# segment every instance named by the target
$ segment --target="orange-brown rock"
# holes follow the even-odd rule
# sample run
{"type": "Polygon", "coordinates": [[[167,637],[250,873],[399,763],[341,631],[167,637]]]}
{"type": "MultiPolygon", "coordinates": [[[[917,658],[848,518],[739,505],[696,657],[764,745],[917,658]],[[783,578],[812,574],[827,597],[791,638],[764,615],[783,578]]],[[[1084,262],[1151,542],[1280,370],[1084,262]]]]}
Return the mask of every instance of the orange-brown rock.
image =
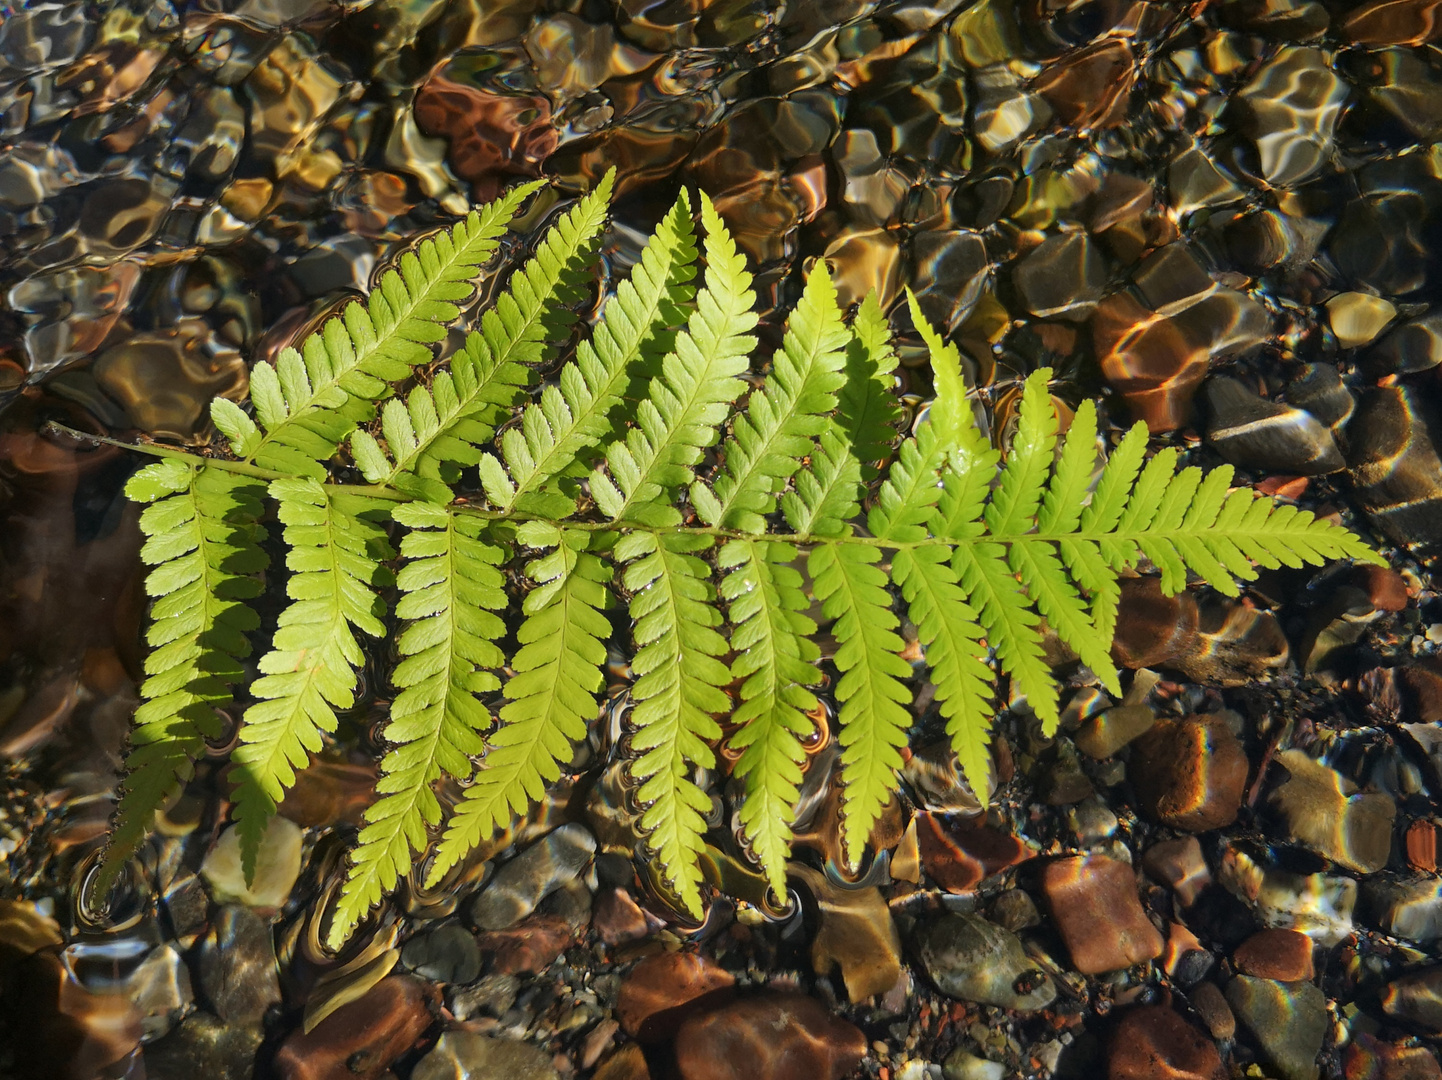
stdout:
{"type": "Polygon", "coordinates": [[[1195,597],[1185,591],[1173,596],[1162,594],[1159,578],[1147,576],[1122,581],[1111,656],[1119,666],[1133,669],[1165,665],[1196,645],[1199,620],[1199,612],[1195,597]]]}
{"type": "Polygon", "coordinates": [[[1292,929],[1265,929],[1251,936],[1236,949],[1233,955],[1233,962],[1238,971],[1246,975],[1286,982],[1312,979],[1314,975],[1312,938],[1292,929]]]}
{"type": "Polygon", "coordinates": [[[734,991],[734,977],[707,958],[694,952],[661,953],[644,959],[626,976],[621,985],[616,1008],[616,1015],[626,1033],[642,1043],[663,1041],[673,1035],[686,1017],[700,1009],[714,1006],[730,999],[734,991]]]}
{"type": "Polygon", "coordinates": [[[1131,1009],[1122,1018],[1113,1033],[1108,1054],[1108,1080],[1224,1080],[1227,1074],[1215,1045],[1207,1035],[1189,1023],[1168,1006],[1150,1005],[1131,1009]]]}
{"type": "Polygon", "coordinates": [[[1136,59],[1129,43],[1121,38],[1109,38],[1069,52],[1046,68],[1033,82],[1033,90],[1046,100],[1061,123],[1081,127],[1108,128],[1125,123],[1129,96],[1138,75],[1136,59]]]}
{"type": "Polygon", "coordinates": [[[484,932],[477,935],[477,941],[483,954],[490,957],[493,970],[505,974],[535,973],[546,969],[574,939],[574,930],[567,920],[559,916],[538,914],[530,916],[513,926],[504,929],[484,932]]]}
{"type": "Polygon", "coordinates": [[[1133,870],[1125,864],[1103,856],[1077,856],[1057,860],[1046,867],[1041,881],[1053,920],[1071,956],[1073,968],[1084,974],[1095,974],[1125,968],[1160,956],[1164,949],[1164,939],[1148,919],[1141,906],[1133,870]]]}
{"type": "Polygon", "coordinates": [[[1385,1042],[1363,1033],[1357,1033],[1342,1054],[1343,1080],[1442,1080],[1442,1069],[1433,1050],[1426,1046],[1403,1046],[1385,1042]]]}
{"type": "Polygon", "coordinates": [[[433,987],[410,976],[389,976],[360,998],[336,1009],[308,1033],[297,1029],[285,1041],[275,1055],[275,1069],[283,1080],[379,1080],[396,1060],[416,1044],[435,1020],[433,1010],[439,1006],[439,992],[433,987]]]}
{"type": "Polygon", "coordinates": [[[1223,719],[1213,716],[1192,716],[1179,720],[1162,720],[1134,742],[1129,770],[1139,809],[1148,816],[1171,827],[1190,832],[1203,832],[1235,822],[1244,793],[1249,765],[1245,750],[1223,719]]]}
{"type": "Polygon", "coordinates": [[[1369,601],[1375,609],[1382,611],[1400,611],[1405,609],[1409,601],[1409,596],[1406,579],[1390,568],[1371,565],[1365,565],[1354,568],[1351,578],[1354,584],[1366,592],[1369,601]]]}
{"type": "Polygon", "coordinates": [[[1405,846],[1409,865],[1416,869],[1431,873],[1437,871],[1437,827],[1429,821],[1416,820],[1409,825],[1405,833],[1405,846]]]}
{"type": "Polygon", "coordinates": [[[859,1028],[831,1014],[821,1003],[803,994],[762,992],[692,1016],[681,1028],[676,1037],[676,1059],[682,1080],[841,1080],[857,1066],[866,1052],[866,1038],[859,1028]]]}
{"type": "Polygon", "coordinates": [[[1372,46],[1415,46],[1434,40],[1442,35],[1442,4],[1435,0],[1372,0],[1359,6],[1348,14],[1341,24],[1342,34],[1352,42],[1372,46]]]}
{"type": "Polygon", "coordinates": [[[1033,854],[1016,836],[987,826],[978,819],[954,821],[924,812],[916,815],[918,845],[923,865],[933,880],[948,892],[963,893],[972,891],[986,877],[1031,858],[1033,854]]]}
{"type": "Polygon", "coordinates": [[[612,946],[644,938],[652,931],[646,914],[626,890],[618,887],[602,889],[596,896],[592,910],[592,925],[603,943],[612,946]]]}

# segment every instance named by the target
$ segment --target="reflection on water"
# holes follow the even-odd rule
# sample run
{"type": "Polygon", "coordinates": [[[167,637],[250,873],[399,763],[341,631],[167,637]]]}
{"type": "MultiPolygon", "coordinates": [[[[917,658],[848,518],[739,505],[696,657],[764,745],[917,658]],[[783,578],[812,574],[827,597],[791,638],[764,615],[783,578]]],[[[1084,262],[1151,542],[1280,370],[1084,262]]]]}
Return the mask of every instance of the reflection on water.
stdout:
{"type": "MultiPolygon", "coordinates": [[[[1044,363],[1059,371],[1058,409],[1095,395],[1115,428],[1138,417],[1201,464],[1235,463],[1249,481],[1321,512],[1361,513],[1400,545],[1442,542],[1442,309],[1436,309],[1442,230],[1442,21],[1436,1],[824,0],[195,0],[35,1],[0,6],[0,896],[0,982],[26,987],[18,1049],[0,1049],[0,1076],[248,1076],[255,1056],[296,1077],[307,1059],[368,1076],[407,1075],[439,999],[401,974],[400,935],[436,919],[480,920],[504,964],[445,1002],[478,1031],[531,1037],[583,1071],[610,1053],[616,973],[525,983],[593,927],[628,962],[656,939],[745,940],[753,964],[841,978],[840,999],[880,995],[857,1016],[894,1065],[961,1052],[963,1023],[910,1027],[896,931],[860,932],[886,913],[1033,905],[1031,860],[1098,845],[1141,866],[1142,842],[1176,845],[1147,869],[1170,889],[1151,915],[1194,919],[1172,938],[1225,950],[1228,918],[1301,929],[1328,947],[1365,927],[1429,949],[1442,937],[1435,873],[1440,751],[1432,586],[1425,569],[1387,585],[1400,601],[1278,574],[1241,602],[1149,599],[1145,583],[1127,586],[1119,649],[1190,683],[1151,680],[1120,708],[1185,715],[1241,708],[1249,790],[1236,837],[1191,848],[1134,815],[1124,769],[1158,740],[1124,736],[1085,758],[1009,718],[995,752],[1002,803],[984,817],[945,752],[913,756],[859,876],[841,865],[829,717],[820,716],[798,824],[796,892],[771,897],[734,838],[734,789],[716,777],[710,875],[734,899],[698,929],[680,920],[640,844],[624,763],[625,663],[615,664],[616,702],[546,806],[430,891],[416,877],[339,958],[318,945],[340,870],[336,826],[354,826],[372,793],[378,687],[281,807],[290,822],[261,889],[273,928],[227,887],[223,747],[203,761],[111,898],[76,903],[102,843],[139,674],[138,530],[118,488],[133,465],[121,451],[60,445],[36,433],[47,418],[89,431],[206,442],[205,399],[246,393],[246,371],[362,289],[403,244],[526,176],[555,180],[524,227],[616,166],[621,194],[604,255],[619,270],[682,183],[709,191],[754,263],[767,310],[793,301],[807,260],[828,258],[846,303],[874,288],[905,332],[904,286],[956,341],[1003,443],[1019,378],[1044,363]],[[1299,667],[1321,687],[1348,682],[1371,717],[1407,721],[1406,734],[1368,736],[1365,771],[1315,754],[1351,723],[1336,697],[1290,698],[1299,667]],[[491,928],[489,910],[505,902],[520,924],[491,928]],[[345,1035],[319,1021],[348,1008],[345,1035]],[[560,888],[587,863],[588,889],[560,888]]],[[[1336,999],[1406,1019],[1401,1032],[1442,1031],[1442,981],[1425,971],[1382,988],[1419,954],[1382,944],[1340,960],[1336,999]]],[[[1064,967],[1067,954],[1112,955],[1067,919],[1026,940],[1031,960],[1086,1002],[1151,989],[1087,982],[1064,967]]],[[[1059,1012],[1041,1028],[965,1035],[967,1052],[1044,1076],[1066,1055],[1045,1050],[1078,1016],[1059,1012]]],[[[1305,1001],[1238,983],[1242,1025],[1298,1015],[1305,1001]]],[[[1051,884],[1058,896],[1102,879],[1128,896],[1126,865],[1095,855],[1051,884]]],[[[1413,1056],[1367,1031],[1346,1050],[1347,1074],[1413,1056]]],[[[901,386],[908,407],[925,408],[918,349],[903,334],[901,386]]],[[[1127,901],[1125,962],[1161,950],[1127,901]]],[[[1078,677],[1077,722],[1115,705],[1078,677]]]]}

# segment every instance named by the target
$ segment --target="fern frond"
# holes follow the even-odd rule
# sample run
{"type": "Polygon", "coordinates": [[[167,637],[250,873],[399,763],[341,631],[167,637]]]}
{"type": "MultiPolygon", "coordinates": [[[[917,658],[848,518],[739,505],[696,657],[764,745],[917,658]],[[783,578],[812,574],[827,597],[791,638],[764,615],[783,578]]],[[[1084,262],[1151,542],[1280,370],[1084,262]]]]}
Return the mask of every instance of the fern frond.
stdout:
{"type": "Polygon", "coordinates": [[[253,575],[266,568],[267,560],[259,545],[264,534],[259,524],[264,482],[211,467],[168,458],[147,466],[130,479],[125,492],[132,501],[150,503],[140,517],[140,528],[147,537],[140,558],[154,568],[146,578],[146,593],[154,598],[146,639],[152,650],[147,656],[126,766],[125,789],[117,807],[115,827],[96,887],[104,896],[123,862],[140,846],[157,810],[181,782],[187,780],[207,738],[218,736],[221,725],[216,710],[233,702],[231,687],[243,677],[240,661],[251,653],[246,633],[259,627],[258,615],[244,602],[261,595],[261,584],[253,575]]]}
{"type": "Polygon", "coordinates": [[[848,338],[825,261],[818,260],[808,276],[802,297],[788,321],[781,349],[776,354],[763,388],[751,394],[745,412],[736,418],[729,438],[723,444],[724,469],[709,488],[700,480],[691,485],[692,500],[701,519],[709,524],[755,534],[766,530],[766,517],[776,509],[778,494],[813,449],[813,439],[829,426],[824,418],[837,406],[836,392],[844,383],[843,366],[848,338]]]}
{"type": "Polygon", "coordinates": [[[500,724],[490,737],[485,759],[450,820],[427,877],[432,886],[477,845],[508,825],[513,814],[524,813],[531,801],[541,799],[596,715],[611,627],[604,614],[611,571],[588,547],[598,541],[588,532],[559,529],[546,523],[530,523],[521,530],[518,539],[532,547],[553,549],[528,564],[525,572],[538,586],[526,594],[518,637],[520,648],[510,664],[515,672],[504,686],[508,702],[500,709],[500,724]]]}
{"type": "Polygon", "coordinates": [[[890,796],[911,720],[911,692],[902,680],[912,676],[911,666],[898,655],[905,645],[896,630],[899,624],[886,589],[887,575],[878,565],[881,553],[875,548],[829,541],[813,548],[807,566],[825,615],[834,620],[833,633],[839,643],[834,660],[842,676],[837,685],[843,777],[842,808],[846,857],[853,865],[859,862],[871,830],[890,796]]]}
{"type": "Polygon", "coordinates": [[[391,517],[409,530],[400,542],[400,556],[406,561],[397,576],[397,617],[409,621],[396,643],[401,659],[390,679],[400,691],[392,703],[383,736],[393,746],[381,763],[380,798],[367,810],[341,896],[331,920],[327,941],[337,949],[360,919],[409,867],[412,853],[425,850],[427,828],[440,822],[440,807],[431,786],[443,773],[463,782],[472,774],[471,758],[484,750],[481,734],[491,726],[491,717],[476,695],[500,688],[492,669],[500,668],[506,660],[495,642],[505,634],[504,624],[493,612],[507,606],[500,566],[506,554],[483,538],[484,520],[419,502],[395,507],[391,517]]]}
{"type": "Polygon", "coordinates": [[[637,651],[631,667],[635,675],[632,747],[640,756],[630,764],[631,775],[641,784],[636,795],[646,809],[640,822],[669,877],[677,897],[694,916],[701,917],[699,858],[710,799],[691,779],[692,767],[710,768],[715,760],[708,743],[722,734],[714,717],[729,710],[730,701],[721,689],[731,678],[723,660],[728,644],[717,630],[723,620],[715,607],[709,567],[699,556],[713,545],[710,537],[674,532],[659,535],[637,531],[619,540],[614,554],[626,566],[622,582],[632,595],[630,608],[637,651]]]}
{"type": "Polygon", "coordinates": [[[1048,368],[1028,377],[1024,384],[1016,431],[1004,464],[1000,480],[985,513],[988,534],[997,537],[1021,535],[1033,526],[1049,468],[1052,464],[1058,420],[1047,391],[1048,368]]]}
{"type": "Polygon", "coordinates": [[[636,426],[605,449],[606,469],[598,468],[591,474],[590,491],[599,508],[609,519],[659,527],[677,524],[682,518],[668,494],[690,483],[705,448],[714,444],[731,405],[746,387],[739,376],[749,368],[749,354],[756,341],[749,333],[757,321],[751,274],[709,198],[700,194],[706,263],[705,280],[685,330],[677,336],[675,349],[663,358],[661,378],[652,381],[650,397],[637,404],[636,426]]]}
{"type": "Polygon", "coordinates": [[[733,773],[745,783],[745,802],[739,812],[744,834],[777,896],[785,896],[785,866],[792,834],[788,823],[794,816],[805,753],[802,742],[815,728],[807,714],[820,705],[810,688],[821,681],[815,662],[821,653],[812,639],[817,627],[807,614],[801,574],[793,564],[797,550],[788,544],[747,539],[729,541],[719,553],[718,564],[728,571],[720,592],[729,605],[733,679],[739,683],[739,699],[731,719],[741,727],[729,740],[731,748],[742,751],[733,773]]]}
{"type": "Polygon", "coordinates": [[[528,406],[524,422],[528,455],[507,462],[515,490],[511,505],[524,506],[529,495],[558,477],[572,473],[579,455],[597,446],[612,430],[611,416],[637,370],[653,366],[674,346],[676,328],[685,321],[684,310],[692,300],[697,250],[688,195],[683,191],[646,246],[629,279],[620,282],[591,338],[580,343],[574,360],[562,368],[557,385],[544,387],[539,404],[528,406]]]}
{"type": "Polygon", "coordinates": [[[337,722],[335,711],[353,706],[356,671],[365,659],[353,629],[377,638],[385,636],[382,605],[374,590],[390,582],[380,563],[393,556],[383,531],[367,517],[389,512],[386,503],[329,489],[307,477],[274,480],[268,494],[275,499],[288,546],[287,567],[293,572],[286,589],[292,603],[281,613],[271,649],[259,661],[260,678],[251,685],[251,695],[258,700],[245,711],[239,745],[234,752],[234,814],[241,842],[242,864],[247,880],[253,875],[256,855],[268,821],[296,774],[322,746],[321,732],[334,732],[337,722]]]}
{"type": "Polygon", "coordinates": [[[463,222],[422,241],[385,275],[366,301],[349,304],[299,346],[283,350],[274,366],[261,362],[252,369],[250,394],[259,426],[234,404],[218,398],[212,408],[213,420],[243,460],[280,473],[325,479],[324,465],[348,434],[375,414],[373,403],[389,394],[389,384],[409,377],[413,368],[432,359],[431,346],[445,338],[445,325],[458,317],[460,304],[473,293],[472,279],[492,255],[521,202],[543,184],[539,181],[521,185],[495,201],[472,211],[463,222]]]}
{"type": "Polygon", "coordinates": [[[846,345],[845,382],[838,395],[836,417],[822,430],[808,467],[795,474],[794,490],[783,494],[780,507],[792,528],[799,533],[833,538],[850,534],[850,521],[859,515],[863,486],[880,473],[875,463],[889,455],[897,434],[895,425],[900,415],[894,388],[894,372],[898,361],[889,341],[889,329],[874,290],[860,304],[846,345]]]}

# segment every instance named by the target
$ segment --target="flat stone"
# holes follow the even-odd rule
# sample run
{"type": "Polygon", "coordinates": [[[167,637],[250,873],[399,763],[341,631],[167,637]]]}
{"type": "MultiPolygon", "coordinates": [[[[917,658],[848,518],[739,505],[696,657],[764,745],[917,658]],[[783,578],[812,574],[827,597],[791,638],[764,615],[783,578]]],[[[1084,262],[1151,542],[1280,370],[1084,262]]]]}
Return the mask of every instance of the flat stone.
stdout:
{"type": "Polygon", "coordinates": [[[1151,877],[1171,887],[1183,907],[1190,906],[1201,892],[1212,880],[1210,871],[1202,852],[1200,842],[1192,835],[1180,839],[1160,841],[1147,848],[1142,859],[1142,867],[1151,877]]]}
{"type": "Polygon", "coordinates": [[[461,1030],[443,1032],[434,1048],[417,1063],[411,1074],[412,1080],[558,1080],[559,1076],[550,1055],[534,1045],[509,1039],[493,1038],[461,1030]]]}
{"type": "Polygon", "coordinates": [[[1236,1025],[1235,1018],[1221,990],[1212,982],[1201,982],[1191,992],[1191,1004],[1203,1021],[1214,1038],[1223,1041],[1230,1041],[1235,1037],[1236,1025]]]}
{"type": "Polygon", "coordinates": [[[282,1044],[275,1055],[275,1067],[282,1080],[336,1080],[339,1076],[359,1080],[379,1080],[399,1058],[417,1043],[434,1021],[432,1009],[439,1004],[437,991],[409,975],[386,977],[363,996],[336,1009],[306,1034],[298,1028],[282,1044]]]}
{"type": "Polygon", "coordinates": [[[942,1068],[943,1080],[1005,1080],[1007,1069],[1004,1064],[977,1057],[958,1047],[945,1059],[942,1068]]]}
{"type": "Polygon", "coordinates": [[[258,1024],[269,1007],[282,1001],[271,923],[245,906],[229,905],[220,909],[201,945],[197,966],[199,987],[216,1015],[226,1023],[243,1027],[258,1024]]]}
{"type": "Polygon", "coordinates": [[[902,973],[900,936],[888,905],[879,888],[840,888],[811,868],[797,865],[789,869],[790,874],[805,883],[817,906],[819,925],[812,941],[811,958],[813,970],[824,977],[839,969],[849,1001],[856,1003],[886,992],[896,984],[902,973]]]}
{"type": "Polygon", "coordinates": [[[1103,856],[1080,856],[1060,859],[1049,864],[1043,872],[1042,885],[1055,923],[1071,955],[1073,968],[1083,974],[1097,974],[1128,967],[1161,956],[1166,943],[1140,907],[1133,870],[1125,864],[1103,856]]]}
{"type": "Polygon", "coordinates": [[[1075,736],[1075,742],[1078,748],[1089,757],[1098,760],[1110,757],[1150,729],[1158,719],[1149,707],[1142,705],[1121,705],[1110,708],[1083,721],[1075,736]]]}
{"type": "Polygon", "coordinates": [[[1017,936],[979,916],[953,913],[928,920],[918,925],[914,936],[915,948],[929,976],[942,992],[953,998],[1019,1011],[1033,1011],[1047,1007],[1057,996],[1052,980],[1027,956],[1017,936]]]}
{"type": "Polygon", "coordinates": [[[1349,452],[1348,465],[1357,500],[1386,534],[1399,542],[1431,544],[1442,541],[1442,459],[1437,448],[1442,444],[1442,417],[1435,402],[1421,386],[1381,386],[1367,391],[1362,397],[1355,415],[1348,425],[1349,452]]]}
{"type": "Polygon", "coordinates": [[[505,929],[482,933],[475,939],[481,954],[487,957],[493,970],[505,974],[535,973],[546,969],[575,938],[574,927],[563,917],[551,915],[532,915],[518,924],[505,929]]]}
{"type": "Polygon", "coordinates": [[[1241,974],[1284,982],[1310,980],[1314,976],[1312,939],[1306,935],[1291,929],[1272,928],[1260,931],[1246,940],[1233,953],[1233,964],[1241,974]]]}
{"type": "Polygon", "coordinates": [[[1391,981],[1387,986],[1382,999],[1383,1008],[1390,1015],[1407,1021],[1435,1034],[1442,1034],[1442,967],[1432,967],[1427,969],[1408,972],[1391,981]]]}
{"type": "Polygon", "coordinates": [[[866,1052],[867,1040],[861,1030],[834,1015],[819,1002],[807,995],[765,991],[736,1000],[715,1010],[698,1013],[685,1022],[676,1035],[676,1060],[682,1080],[841,1080],[858,1065],[866,1052]]]}
{"type": "Polygon", "coordinates": [[[616,1015],[626,1033],[644,1043],[663,1041],[673,1035],[687,1015],[731,995],[735,981],[734,977],[707,958],[695,953],[678,952],[660,954],[641,960],[622,982],[616,1007],[616,1015]]]}
{"type": "Polygon", "coordinates": [[[1397,806],[1392,797],[1381,793],[1349,794],[1345,780],[1338,773],[1296,748],[1283,751],[1276,759],[1289,772],[1289,779],[1272,793],[1271,802],[1285,818],[1291,838],[1302,843],[1340,865],[1364,874],[1376,872],[1386,865],[1390,854],[1392,828],[1397,806]]]}
{"type": "Polygon", "coordinates": [[[1429,874],[1401,877],[1372,876],[1363,883],[1361,892],[1362,906],[1368,922],[1390,935],[1423,945],[1442,940],[1442,878],[1429,874]]]}
{"type": "Polygon", "coordinates": [[[1206,431],[1207,441],[1225,460],[1239,467],[1304,476],[1323,475],[1341,470],[1346,465],[1330,428],[1304,410],[1261,398],[1237,380],[1225,377],[1212,377],[1204,388],[1210,419],[1206,431]]]}
{"type": "Polygon", "coordinates": [[[1316,1058],[1322,1047],[1328,1025],[1325,994],[1311,982],[1285,983],[1238,974],[1229,982],[1226,992],[1227,1000],[1238,1020],[1260,1047],[1264,1058],[1278,1072],[1280,1080],[1316,1080],[1320,1073],[1316,1058]]]}
{"type": "Polygon", "coordinates": [[[1117,1025],[1110,1043],[1108,1057],[1108,1080],[1214,1080],[1226,1080],[1227,1074],[1215,1045],[1208,1036],[1187,1022],[1171,1008],[1160,1005],[1147,1005],[1128,1010],[1117,1025]]]}
{"type": "Polygon", "coordinates": [[[1341,349],[1349,349],[1364,346],[1372,342],[1396,314],[1396,306],[1384,298],[1356,292],[1344,292],[1334,296],[1326,302],[1329,323],[1341,349]]]}
{"type": "Polygon", "coordinates": [[[253,908],[276,910],[284,905],[300,873],[303,830],[286,818],[275,816],[268,823],[257,853],[255,874],[251,883],[247,884],[242,870],[239,833],[235,826],[227,827],[202,863],[201,873],[209,885],[216,901],[220,903],[236,902],[253,908]]]}
{"type": "Polygon", "coordinates": [[[144,1056],[148,1076],[157,1078],[172,1077],[196,1080],[251,1080],[257,1071],[256,1056],[264,1036],[259,1025],[251,1027],[229,1025],[207,1012],[194,1012],[167,1036],[145,1047],[144,1056]]]}
{"type": "Polygon", "coordinates": [[[1169,597],[1162,593],[1159,578],[1149,576],[1122,580],[1118,604],[1117,621],[1111,651],[1113,658],[1120,667],[1135,669],[1163,666],[1193,649],[1197,641],[1199,613],[1195,598],[1185,591],[1169,597]]]}
{"type": "Polygon", "coordinates": [[[567,824],[559,827],[502,866],[491,881],[471,905],[471,916],[476,926],[483,930],[501,930],[513,925],[530,914],[551,893],[579,877],[594,855],[596,848],[595,838],[586,828],[576,824],[567,824]]]}
{"type": "Polygon", "coordinates": [[[1255,915],[1266,926],[1298,930],[1322,945],[1333,946],[1353,932],[1353,913],[1357,903],[1358,885],[1354,878],[1321,873],[1298,874],[1260,860],[1239,845],[1229,844],[1222,847],[1215,876],[1226,889],[1252,907],[1255,915]]]}
{"type": "Polygon", "coordinates": [[[922,863],[929,875],[945,890],[955,893],[971,893],[986,877],[1031,858],[1034,853],[1014,835],[990,827],[981,819],[959,821],[928,813],[918,813],[916,817],[916,834],[922,863]]]}
{"type": "Polygon", "coordinates": [[[1129,774],[1137,795],[1138,807],[1147,816],[1181,831],[1204,832],[1235,822],[1245,789],[1249,765],[1245,750],[1222,718],[1210,715],[1160,721],[1135,741],[1129,774]]]}
{"type": "Polygon", "coordinates": [[[603,943],[613,946],[647,937],[652,931],[651,923],[646,914],[626,889],[617,887],[603,889],[597,894],[592,910],[592,925],[603,943]]]}
{"type": "Polygon", "coordinates": [[[1343,1074],[1346,1080],[1442,1080],[1442,1068],[1433,1050],[1425,1046],[1402,1046],[1381,1041],[1363,1032],[1357,1032],[1342,1054],[1343,1074]]]}

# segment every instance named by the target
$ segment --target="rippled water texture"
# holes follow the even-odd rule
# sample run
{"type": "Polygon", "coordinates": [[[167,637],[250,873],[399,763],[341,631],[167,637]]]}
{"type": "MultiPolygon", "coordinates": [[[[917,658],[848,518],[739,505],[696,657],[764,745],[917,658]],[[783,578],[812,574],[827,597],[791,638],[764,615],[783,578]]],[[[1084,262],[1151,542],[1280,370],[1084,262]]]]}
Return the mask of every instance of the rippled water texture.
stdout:
{"type": "Polygon", "coordinates": [[[1431,560],[1442,529],[1442,6],[1435,0],[1075,0],[791,0],[149,0],[11,3],[0,8],[0,1071],[16,1080],[469,1077],[725,1080],[1265,1077],[1436,1080],[1441,1021],[1442,617],[1431,560]],[[416,872],[339,957],[320,944],[350,838],[371,796],[388,689],[372,670],[359,705],[280,809],[253,886],[240,879],[219,741],[108,899],[79,902],[103,843],[141,668],[137,512],[119,496],[134,459],[38,434],[50,418],[88,431],[205,445],[210,396],[244,397],[248,372],[364,288],[402,245],[527,176],[554,180],[509,243],[514,254],[547,213],[615,166],[620,187],[600,282],[625,269],[681,184],[709,192],[755,265],[766,315],[791,304],[808,261],[829,259],[845,303],[876,289],[902,335],[901,395],[916,410],[929,395],[901,295],[907,285],[960,347],[995,437],[1006,444],[1024,375],[1049,364],[1061,414],[1092,396],[1115,432],[1136,418],[1198,465],[1236,464],[1242,481],[1360,529],[1391,555],[1394,569],[1267,573],[1237,602],[1197,590],[1167,599],[1147,577],[1126,583],[1114,653],[1130,690],[1114,702],[1058,650],[1070,700],[1059,736],[1045,739],[1020,701],[997,721],[995,806],[980,808],[948,753],[917,643],[917,747],[859,869],[841,863],[832,717],[814,717],[787,898],[772,897],[736,838],[735,785],[718,772],[705,870],[713,901],[700,927],[676,912],[637,835],[637,811],[620,756],[630,674],[618,642],[605,709],[551,798],[431,890],[416,872]]]}

